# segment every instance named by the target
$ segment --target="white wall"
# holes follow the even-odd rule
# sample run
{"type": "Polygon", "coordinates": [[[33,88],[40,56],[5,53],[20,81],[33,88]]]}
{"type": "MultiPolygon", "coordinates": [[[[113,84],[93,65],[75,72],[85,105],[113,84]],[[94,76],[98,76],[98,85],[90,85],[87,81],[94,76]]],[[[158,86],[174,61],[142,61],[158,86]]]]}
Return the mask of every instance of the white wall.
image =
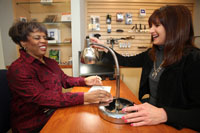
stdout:
{"type": "MultiPolygon", "coordinates": [[[[200,0],[196,0],[196,4],[194,12],[194,28],[195,36],[200,36],[200,16],[199,18],[200,10],[200,0]]],[[[199,37],[195,39],[195,42],[200,49],[200,37],[199,37]]]]}
{"type": "Polygon", "coordinates": [[[4,58],[4,61],[5,65],[3,66],[7,66],[9,65],[16,59],[17,55],[16,46],[12,41],[8,35],[9,28],[10,28],[13,23],[13,15],[12,0],[0,0],[0,16],[1,20],[0,20],[1,38],[0,47],[2,48],[3,52],[3,57],[1,53],[0,58],[4,58]]]}
{"type": "Polygon", "coordinates": [[[79,77],[79,62],[78,51],[80,51],[82,50],[84,45],[85,31],[85,0],[71,0],[71,6],[72,24],[72,51],[73,69],[73,76],[77,77],[78,75],[79,77]]]}
{"type": "Polygon", "coordinates": [[[0,69],[5,69],[5,66],[3,52],[3,48],[1,36],[1,27],[0,29],[0,69]]]}

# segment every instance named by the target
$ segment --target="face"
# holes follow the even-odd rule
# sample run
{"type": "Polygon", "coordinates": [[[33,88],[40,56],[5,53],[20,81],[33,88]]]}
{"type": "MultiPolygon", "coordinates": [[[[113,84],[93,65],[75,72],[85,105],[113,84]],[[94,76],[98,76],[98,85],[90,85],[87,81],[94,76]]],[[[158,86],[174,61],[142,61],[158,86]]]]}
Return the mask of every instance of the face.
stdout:
{"type": "Polygon", "coordinates": [[[39,59],[43,58],[43,57],[45,54],[47,49],[47,45],[48,43],[46,34],[43,32],[37,32],[39,31],[30,33],[28,37],[27,36],[28,41],[24,42],[21,43],[24,48],[25,48],[27,53],[36,58],[39,59]]]}
{"type": "Polygon", "coordinates": [[[163,25],[159,23],[157,24],[152,24],[152,27],[150,28],[150,32],[152,36],[153,40],[153,44],[158,45],[164,45],[166,37],[166,31],[163,25]]]}

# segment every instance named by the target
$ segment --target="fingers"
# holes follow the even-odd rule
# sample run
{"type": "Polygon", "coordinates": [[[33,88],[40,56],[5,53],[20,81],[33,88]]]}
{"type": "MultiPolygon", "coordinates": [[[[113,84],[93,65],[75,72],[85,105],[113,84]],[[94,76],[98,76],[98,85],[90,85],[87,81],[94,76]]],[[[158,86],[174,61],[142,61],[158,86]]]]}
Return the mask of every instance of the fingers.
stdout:
{"type": "Polygon", "coordinates": [[[102,85],[102,81],[101,77],[97,76],[92,76],[85,78],[85,81],[86,85],[90,86],[95,85],[102,85]]]}
{"type": "Polygon", "coordinates": [[[90,85],[102,86],[100,85],[102,85],[102,81],[100,80],[96,80],[92,81],[90,85]]]}
{"type": "Polygon", "coordinates": [[[148,103],[143,103],[145,104],[136,105],[129,107],[124,108],[123,111],[127,113],[127,114],[122,117],[126,123],[131,123],[132,126],[136,126],[151,125],[155,125],[166,122],[167,120],[167,116],[165,110],[161,108],[156,107],[148,103]],[[137,111],[135,112],[130,112],[132,111],[137,111]]]}
{"type": "Polygon", "coordinates": [[[102,78],[96,75],[96,78],[101,81],[102,79],[102,78]]]}
{"type": "Polygon", "coordinates": [[[113,99],[112,95],[106,91],[102,90],[97,90],[96,94],[97,92],[98,94],[97,93],[98,97],[98,101],[101,102],[111,102],[113,99]]]}
{"type": "Polygon", "coordinates": [[[141,126],[148,125],[147,120],[147,118],[144,111],[142,110],[137,106],[136,107],[132,106],[131,107],[127,107],[126,110],[126,112],[136,111],[137,112],[129,113],[128,113],[121,118],[127,123],[131,123],[131,126],[141,126]]]}
{"type": "MultiPolygon", "coordinates": [[[[92,37],[90,38],[90,42],[104,45],[104,42],[99,40],[99,39],[92,37]]],[[[92,45],[93,48],[96,48],[101,50],[107,53],[108,51],[109,50],[105,48],[100,46],[92,45]]]]}
{"type": "Polygon", "coordinates": [[[100,103],[101,106],[108,106],[113,100],[113,98],[106,100],[102,99],[100,103]]]}
{"type": "Polygon", "coordinates": [[[111,98],[112,98],[112,95],[108,92],[104,90],[97,90],[97,91],[99,98],[108,98],[106,99],[111,98]]]}
{"type": "Polygon", "coordinates": [[[137,122],[138,120],[137,119],[144,116],[144,115],[143,111],[139,111],[137,112],[129,113],[123,116],[123,119],[126,119],[130,121],[128,122],[137,122]]]}
{"type": "Polygon", "coordinates": [[[97,103],[102,102],[109,102],[113,100],[111,99],[113,99],[111,94],[104,90],[97,90],[89,92],[88,92],[84,94],[85,102],[94,103],[99,102],[97,103]]]}
{"type": "Polygon", "coordinates": [[[95,83],[93,84],[98,85],[102,85],[102,81],[101,77],[97,76],[95,76],[95,81],[94,79],[95,83]]]}
{"type": "Polygon", "coordinates": [[[130,106],[125,108],[124,107],[122,111],[125,112],[136,112],[140,109],[139,105],[135,105],[134,103],[134,106],[130,106]]]}
{"type": "Polygon", "coordinates": [[[90,41],[93,43],[98,43],[103,44],[103,42],[102,42],[98,39],[94,37],[90,37],[90,41]]]}
{"type": "Polygon", "coordinates": [[[133,126],[137,127],[135,126],[141,126],[150,125],[152,124],[148,124],[148,122],[145,117],[136,117],[138,118],[130,119],[126,119],[126,123],[132,123],[129,125],[133,126]]]}
{"type": "Polygon", "coordinates": [[[131,126],[137,127],[140,126],[145,126],[147,124],[143,121],[135,123],[131,123],[131,126]]]}
{"type": "Polygon", "coordinates": [[[90,41],[93,42],[97,43],[98,39],[97,41],[97,38],[93,37],[90,37],[90,41]]]}

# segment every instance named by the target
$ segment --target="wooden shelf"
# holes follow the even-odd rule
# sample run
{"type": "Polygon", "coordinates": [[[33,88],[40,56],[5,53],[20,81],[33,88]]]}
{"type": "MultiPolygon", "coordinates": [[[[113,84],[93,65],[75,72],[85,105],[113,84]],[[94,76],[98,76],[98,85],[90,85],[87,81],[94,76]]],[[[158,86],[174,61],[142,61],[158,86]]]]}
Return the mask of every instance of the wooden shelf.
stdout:
{"type": "Polygon", "coordinates": [[[59,65],[61,69],[62,68],[72,68],[72,65],[59,65]]]}
{"type": "Polygon", "coordinates": [[[41,23],[50,25],[53,24],[51,25],[58,24],[71,24],[71,21],[57,21],[55,22],[39,22],[41,23]]]}
{"type": "Polygon", "coordinates": [[[29,4],[35,4],[48,5],[62,3],[66,3],[64,2],[53,2],[49,4],[44,4],[41,2],[16,2],[16,5],[29,4]]]}
{"type": "Polygon", "coordinates": [[[70,45],[72,43],[70,42],[62,42],[58,43],[48,43],[49,46],[53,45],[51,46],[58,45],[70,45]]]}
{"type": "MultiPolygon", "coordinates": [[[[61,67],[65,67],[69,68],[68,64],[64,62],[68,62],[69,58],[72,57],[72,46],[71,21],[68,19],[66,19],[70,21],[60,21],[65,19],[61,19],[63,14],[70,14],[71,12],[71,0],[53,0],[53,2],[39,2],[42,0],[14,0],[13,2],[15,9],[14,8],[15,14],[14,13],[16,21],[17,20],[21,18],[19,17],[23,17],[27,18],[27,21],[35,21],[42,24],[43,26],[44,24],[47,29],[54,29],[58,30],[59,33],[58,37],[60,38],[55,37],[53,38],[60,40],[58,41],[48,41],[48,50],[45,55],[45,56],[49,57],[49,53],[48,53],[50,49],[59,49],[60,51],[60,57],[61,67]],[[55,18],[55,19],[51,18],[54,14],[55,18]],[[48,16],[50,16],[49,20],[48,16]]],[[[48,0],[43,0],[46,1],[48,0]]]]}

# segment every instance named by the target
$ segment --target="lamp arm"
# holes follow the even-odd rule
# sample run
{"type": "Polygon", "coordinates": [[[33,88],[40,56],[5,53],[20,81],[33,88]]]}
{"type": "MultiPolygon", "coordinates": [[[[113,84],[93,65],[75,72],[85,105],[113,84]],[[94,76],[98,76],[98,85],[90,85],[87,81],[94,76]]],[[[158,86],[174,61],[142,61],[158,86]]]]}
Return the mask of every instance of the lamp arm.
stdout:
{"type": "Polygon", "coordinates": [[[117,100],[120,96],[120,76],[119,65],[117,57],[114,51],[110,48],[101,44],[96,43],[92,43],[91,45],[90,43],[90,46],[93,45],[99,46],[107,49],[110,51],[114,59],[116,67],[116,74],[115,72],[116,76],[116,98],[117,100]]]}

